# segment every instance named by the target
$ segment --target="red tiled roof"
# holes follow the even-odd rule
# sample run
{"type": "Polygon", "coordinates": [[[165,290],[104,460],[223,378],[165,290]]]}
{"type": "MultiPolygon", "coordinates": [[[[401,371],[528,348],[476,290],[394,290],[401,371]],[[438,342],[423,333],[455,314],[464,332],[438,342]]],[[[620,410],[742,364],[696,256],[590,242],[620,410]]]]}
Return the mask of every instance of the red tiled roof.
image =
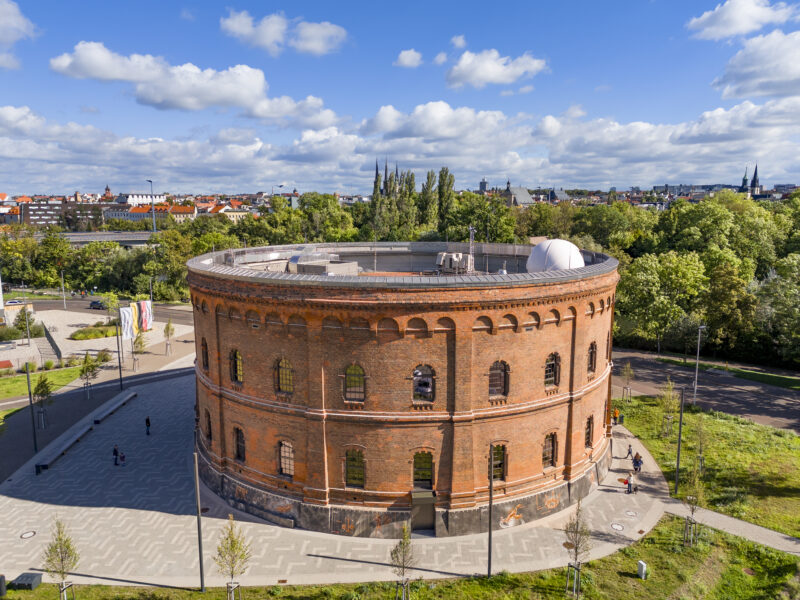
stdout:
{"type": "Polygon", "coordinates": [[[17,198],[14,200],[18,203],[28,203],[33,202],[31,198],[26,196],[22,196],[17,198]]]}
{"type": "Polygon", "coordinates": [[[0,360],[0,369],[8,369],[13,368],[13,363],[9,360],[0,360]]]}

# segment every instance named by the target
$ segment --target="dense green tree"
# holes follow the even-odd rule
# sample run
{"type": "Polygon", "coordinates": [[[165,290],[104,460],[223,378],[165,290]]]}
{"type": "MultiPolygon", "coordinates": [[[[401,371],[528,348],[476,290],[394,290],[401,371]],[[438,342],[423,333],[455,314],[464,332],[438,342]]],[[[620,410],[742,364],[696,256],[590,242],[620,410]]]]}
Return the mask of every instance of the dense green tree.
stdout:
{"type": "Polygon", "coordinates": [[[439,173],[437,189],[438,197],[438,227],[440,234],[445,234],[450,226],[454,223],[453,207],[455,203],[454,184],[454,177],[449,171],[448,167],[442,167],[439,173]]]}
{"type": "Polygon", "coordinates": [[[308,242],[344,242],[354,240],[358,232],[353,225],[351,215],[342,207],[333,195],[326,194],[308,193],[300,197],[299,209],[302,214],[300,215],[305,224],[304,233],[308,242]]]}
{"type": "Polygon", "coordinates": [[[418,214],[420,221],[420,225],[426,225],[434,228],[438,228],[438,197],[436,173],[433,169],[427,172],[425,183],[422,184],[421,192],[419,196],[418,214]]]}
{"type": "Polygon", "coordinates": [[[659,255],[647,254],[633,261],[623,275],[618,287],[618,309],[631,321],[638,332],[645,337],[656,338],[659,351],[661,339],[672,323],[700,308],[698,300],[705,291],[707,283],[703,264],[696,253],[679,253],[672,251],[659,255]]]}
{"type": "Polygon", "coordinates": [[[776,263],[774,273],[766,281],[758,293],[761,304],[758,311],[758,320],[770,349],[787,363],[800,364],[800,254],[791,254],[776,263]]]}

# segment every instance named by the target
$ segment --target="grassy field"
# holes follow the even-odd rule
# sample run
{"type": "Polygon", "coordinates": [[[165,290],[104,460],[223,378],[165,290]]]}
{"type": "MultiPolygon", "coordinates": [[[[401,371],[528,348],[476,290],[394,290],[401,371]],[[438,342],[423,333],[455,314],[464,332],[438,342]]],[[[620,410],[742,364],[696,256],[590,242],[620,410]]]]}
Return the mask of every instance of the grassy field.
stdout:
{"type": "MultiPolygon", "coordinates": [[[[704,483],[708,508],[800,538],[800,438],[791,432],[757,424],[745,419],[723,413],[703,411],[689,405],[684,414],[683,440],[681,462],[681,474],[686,475],[695,462],[698,425],[702,426],[706,438],[704,483]]],[[[677,417],[670,438],[660,437],[662,414],[655,399],[647,397],[635,397],[630,405],[615,399],[614,404],[625,417],[625,426],[643,442],[657,461],[672,489],[675,475],[677,442],[677,417]]]]}
{"type": "MultiPolygon", "coordinates": [[[[768,373],[733,367],[723,367],[722,365],[699,362],[699,369],[704,371],[713,368],[722,370],[726,370],[735,376],[740,378],[759,382],[794,390],[800,390],[800,377],[795,377],[768,373]]],[[[661,362],[694,369],[695,365],[693,361],[685,362],[681,359],[660,357],[655,360],[661,362]]]]}
{"type": "MultiPolygon", "coordinates": [[[[57,369],[49,371],[43,371],[31,374],[31,385],[34,386],[39,374],[44,372],[53,385],[53,389],[56,390],[78,378],[79,374],[79,367],[68,367],[70,368],[57,369]]],[[[0,379],[0,399],[12,398],[27,395],[27,383],[25,374],[20,376],[5,377],[0,379]]]]}
{"type": "MultiPolygon", "coordinates": [[[[635,544],[613,555],[585,565],[582,578],[584,597],[588,600],[632,600],[636,599],[661,600],[687,598],[702,600],[740,600],[800,598],[800,583],[797,579],[798,559],[710,529],[702,530],[700,543],[694,549],[682,546],[683,521],[673,517],[665,517],[650,534],[635,544]],[[636,577],[638,560],[644,560],[650,567],[650,577],[644,582],[636,577]]],[[[412,597],[416,600],[499,600],[564,599],[565,569],[555,569],[533,573],[511,574],[502,573],[488,580],[484,577],[433,581],[412,582],[412,597]]],[[[278,586],[244,589],[243,598],[309,600],[337,599],[348,600],[383,600],[394,598],[394,583],[386,582],[368,584],[313,586],[278,586]]],[[[75,597],[85,600],[224,600],[224,588],[211,588],[204,594],[190,590],[97,586],[79,586],[75,597]]],[[[9,600],[49,600],[58,596],[54,585],[44,585],[33,591],[8,591],[9,600]]]]}

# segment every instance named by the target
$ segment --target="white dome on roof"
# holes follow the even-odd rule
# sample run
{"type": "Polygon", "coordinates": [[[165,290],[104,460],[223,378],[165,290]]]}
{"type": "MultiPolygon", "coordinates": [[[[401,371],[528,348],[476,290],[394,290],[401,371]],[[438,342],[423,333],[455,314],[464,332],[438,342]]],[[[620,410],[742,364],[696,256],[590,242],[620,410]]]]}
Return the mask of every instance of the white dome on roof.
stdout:
{"type": "Polygon", "coordinates": [[[578,247],[567,240],[559,239],[550,239],[537,244],[532,250],[526,265],[527,272],[531,273],[556,270],[574,269],[584,267],[585,265],[582,255],[578,247]]]}

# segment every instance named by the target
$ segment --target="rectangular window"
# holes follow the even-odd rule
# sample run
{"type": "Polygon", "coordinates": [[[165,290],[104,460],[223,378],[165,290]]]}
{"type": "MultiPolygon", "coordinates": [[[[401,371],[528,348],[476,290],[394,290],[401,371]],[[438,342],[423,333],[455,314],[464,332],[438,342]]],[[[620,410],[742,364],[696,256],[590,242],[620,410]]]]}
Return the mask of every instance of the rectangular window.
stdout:
{"type": "Polygon", "coordinates": [[[365,478],[365,466],[362,452],[355,450],[348,450],[346,453],[346,475],[345,479],[347,487],[364,488],[365,478]]]}
{"type": "Polygon", "coordinates": [[[433,479],[432,453],[428,452],[421,452],[414,455],[413,469],[414,487],[421,489],[432,489],[433,479]]]}
{"type": "Polygon", "coordinates": [[[496,445],[492,447],[492,471],[494,480],[505,480],[506,447],[503,445],[496,445]]]}
{"type": "Polygon", "coordinates": [[[285,476],[293,477],[294,473],[294,453],[292,445],[286,442],[281,442],[280,447],[280,473],[285,476]]]}

